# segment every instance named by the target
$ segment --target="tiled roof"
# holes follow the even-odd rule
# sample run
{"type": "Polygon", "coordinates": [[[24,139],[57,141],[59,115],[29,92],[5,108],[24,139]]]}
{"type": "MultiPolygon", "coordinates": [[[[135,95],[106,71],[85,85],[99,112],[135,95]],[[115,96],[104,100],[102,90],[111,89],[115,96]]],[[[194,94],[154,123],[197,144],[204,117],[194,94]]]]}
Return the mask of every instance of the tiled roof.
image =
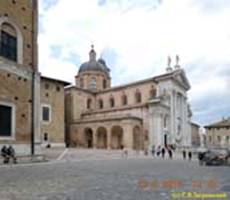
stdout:
{"type": "Polygon", "coordinates": [[[230,117],[226,119],[223,119],[220,121],[210,124],[211,125],[206,125],[205,128],[215,128],[226,127],[230,127],[230,117]]]}

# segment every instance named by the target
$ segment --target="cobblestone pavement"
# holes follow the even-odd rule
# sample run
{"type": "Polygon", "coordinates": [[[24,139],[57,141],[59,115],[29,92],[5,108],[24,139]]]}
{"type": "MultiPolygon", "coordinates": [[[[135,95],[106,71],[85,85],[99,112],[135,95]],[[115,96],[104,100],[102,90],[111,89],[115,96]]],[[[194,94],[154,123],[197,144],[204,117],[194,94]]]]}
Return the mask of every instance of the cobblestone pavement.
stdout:
{"type": "MultiPolygon", "coordinates": [[[[159,158],[144,157],[134,158],[123,158],[120,156],[113,159],[105,159],[97,160],[89,159],[75,160],[65,159],[60,161],[48,163],[44,163],[32,165],[17,165],[0,167],[0,200],[138,200],[171,199],[172,193],[176,191],[185,192],[215,193],[226,192],[230,193],[230,167],[211,167],[199,166],[197,161],[184,161],[179,159],[173,160],[163,160],[159,158]]],[[[82,151],[82,156],[85,154],[82,151]]]]}

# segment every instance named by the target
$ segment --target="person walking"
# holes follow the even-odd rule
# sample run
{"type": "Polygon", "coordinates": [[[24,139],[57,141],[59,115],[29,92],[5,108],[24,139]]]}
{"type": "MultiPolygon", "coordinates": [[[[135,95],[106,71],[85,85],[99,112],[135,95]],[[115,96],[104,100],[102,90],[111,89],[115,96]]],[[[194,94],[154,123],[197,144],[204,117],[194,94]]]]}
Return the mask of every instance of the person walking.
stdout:
{"type": "Polygon", "coordinates": [[[172,159],[173,158],[173,154],[172,149],[169,148],[168,150],[169,158],[172,159]]]}
{"type": "Polygon", "coordinates": [[[189,150],[188,155],[189,161],[193,160],[192,159],[192,152],[190,151],[189,150]]]}
{"type": "Polygon", "coordinates": [[[156,156],[160,156],[161,150],[161,146],[158,146],[156,154],[158,155],[156,156]]]}
{"type": "Polygon", "coordinates": [[[164,146],[161,150],[162,157],[164,160],[165,155],[165,151],[164,146]]]}
{"type": "Polygon", "coordinates": [[[151,151],[153,158],[155,154],[155,147],[153,145],[151,151]]]}
{"type": "Polygon", "coordinates": [[[182,153],[183,155],[183,159],[186,160],[186,151],[184,149],[182,153]]]}

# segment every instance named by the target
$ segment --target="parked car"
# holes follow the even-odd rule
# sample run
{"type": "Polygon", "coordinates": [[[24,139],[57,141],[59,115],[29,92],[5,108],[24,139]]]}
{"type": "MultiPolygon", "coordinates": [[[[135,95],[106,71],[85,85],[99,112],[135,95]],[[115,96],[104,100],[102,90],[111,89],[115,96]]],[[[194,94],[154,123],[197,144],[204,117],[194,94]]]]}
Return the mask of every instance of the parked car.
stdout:
{"type": "Polygon", "coordinates": [[[230,160],[230,151],[228,149],[218,148],[220,149],[214,148],[216,149],[210,149],[204,152],[199,152],[198,154],[199,164],[202,165],[228,165],[230,160]]]}

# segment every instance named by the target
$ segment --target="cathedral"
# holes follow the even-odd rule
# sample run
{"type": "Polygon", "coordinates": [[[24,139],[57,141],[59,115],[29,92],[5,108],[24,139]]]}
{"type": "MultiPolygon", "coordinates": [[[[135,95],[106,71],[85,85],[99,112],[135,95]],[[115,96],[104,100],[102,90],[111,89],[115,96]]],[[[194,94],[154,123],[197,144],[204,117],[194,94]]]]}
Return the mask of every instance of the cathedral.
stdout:
{"type": "Polygon", "coordinates": [[[176,57],[175,66],[171,66],[171,58],[168,59],[168,65],[164,73],[150,78],[118,86],[112,87],[109,67],[104,59],[98,59],[93,45],[89,53],[89,60],[80,66],[73,86],[68,82],[42,76],[38,66],[38,47],[37,43],[38,25],[38,9],[37,0],[0,1],[0,148],[4,145],[13,145],[18,153],[38,152],[41,147],[48,144],[52,146],[64,146],[80,148],[117,149],[125,148],[139,150],[150,148],[154,146],[175,145],[179,147],[191,146],[191,111],[187,99],[187,91],[191,88],[185,72],[179,64],[179,56],[176,57]]]}
{"type": "Polygon", "coordinates": [[[81,65],[75,79],[75,85],[65,88],[66,124],[67,144],[72,147],[87,148],[119,149],[124,148],[140,150],[160,146],[174,145],[178,147],[187,147],[191,145],[191,111],[187,99],[187,92],[191,87],[184,71],[179,64],[179,58],[177,55],[175,66],[171,68],[171,59],[168,57],[168,66],[163,74],[135,82],[113,87],[111,85],[110,69],[102,58],[97,59],[93,46],[89,53],[89,60],[81,65]]]}

